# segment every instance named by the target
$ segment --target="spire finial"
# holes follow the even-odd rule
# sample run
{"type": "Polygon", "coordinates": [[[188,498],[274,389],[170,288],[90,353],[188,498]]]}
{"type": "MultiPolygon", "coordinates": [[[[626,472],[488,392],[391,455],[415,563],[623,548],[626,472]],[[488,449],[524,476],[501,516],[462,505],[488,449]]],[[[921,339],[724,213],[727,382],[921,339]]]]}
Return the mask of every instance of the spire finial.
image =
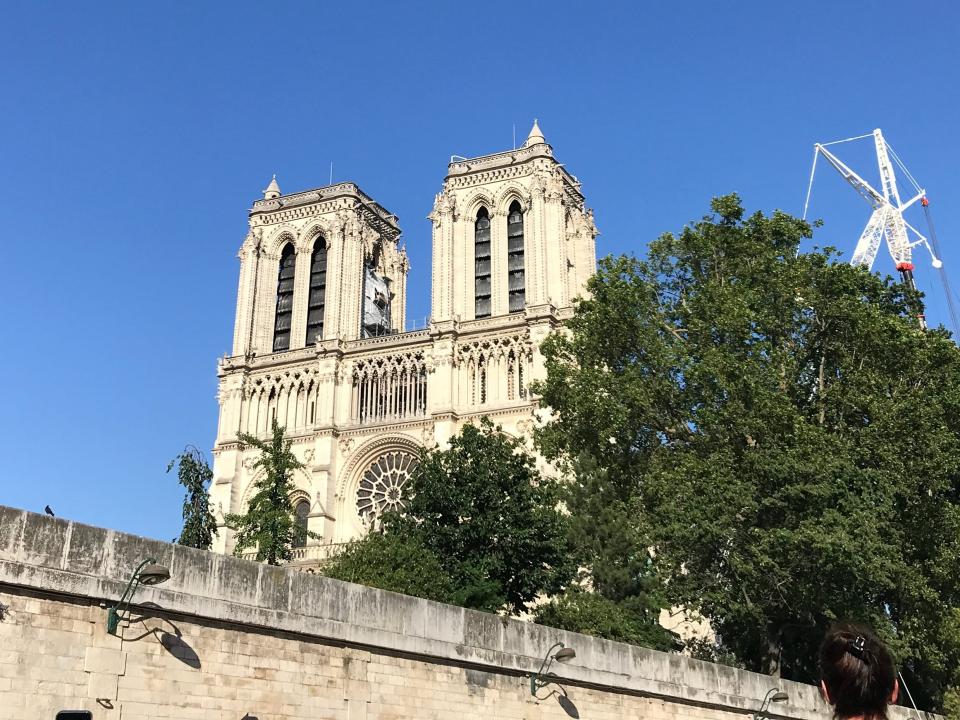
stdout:
{"type": "Polygon", "coordinates": [[[529,147],[536,144],[544,144],[546,141],[539,126],[537,119],[534,119],[533,125],[527,139],[524,144],[524,147],[529,147]]]}
{"type": "Polygon", "coordinates": [[[281,193],[280,188],[276,180],[276,174],[273,174],[271,182],[263,192],[264,194],[264,199],[274,199],[280,197],[281,193]]]}

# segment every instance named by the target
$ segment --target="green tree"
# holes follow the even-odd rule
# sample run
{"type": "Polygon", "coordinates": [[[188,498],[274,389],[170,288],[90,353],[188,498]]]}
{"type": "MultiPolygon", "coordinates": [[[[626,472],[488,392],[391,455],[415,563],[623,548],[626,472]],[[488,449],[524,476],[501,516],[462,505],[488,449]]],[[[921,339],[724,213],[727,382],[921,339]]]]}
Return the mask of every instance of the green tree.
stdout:
{"type": "Polygon", "coordinates": [[[226,514],[225,523],[236,532],[234,554],[239,556],[248,548],[255,547],[257,552],[256,559],[274,566],[290,560],[292,547],[299,533],[294,520],[294,509],[290,495],[295,489],[293,472],[304,467],[291,451],[291,441],[285,438],[284,429],[273,419],[272,424],[272,436],[269,442],[241,432],[238,437],[242,448],[249,446],[259,450],[260,454],[253,466],[254,471],[263,470],[262,474],[254,483],[255,491],[244,514],[226,514]]]}
{"type": "Polygon", "coordinates": [[[826,627],[837,618],[874,625],[903,661],[911,691],[935,706],[960,679],[960,543],[960,352],[944,330],[921,331],[916,319],[921,299],[901,285],[838,261],[830,248],[799,253],[800,241],[813,235],[808,224],[782,213],[745,215],[738,196],[714,199],[712,215],[651,243],[647,259],[605,258],[564,334],[554,335],[543,347],[549,376],[538,390],[555,418],[537,438],[546,456],[568,463],[585,460],[603,471],[601,491],[620,497],[629,508],[634,542],[653,549],[670,601],[701,612],[718,632],[718,653],[731,652],[747,667],[809,681],[816,678],[815,649],[826,627]]]}
{"type": "Polygon", "coordinates": [[[535,609],[535,621],[540,624],[589,635],[666,651],[676,649],[677,643],[673,634],[663,629],[657,622],[657,615],[650,615],[650,609],[643,604],[628,600],[619,602],[610,599],[599,592],[589,591],[575,585],[562,594],[535,609]]]}
{"type": "Polygon", "coordinates": [[[636,521],[630,487],[611,482],[609,474],[586,455],[567,466],[569,481],[562,486],[565,507],[572,509],[568,522],[572,552],[579,568],[579,584],[572,587],[567,594],[537,608],[536,617],[538,622],[564,629],[663,650],[676,649],[677,638],[659,624],[660,611],[666,604],[664,591],[640,526],[636,521]],[[590,592],[584,592],[582,587],[589,587],[590,592]]]}
{"type": "Polygon", "coordinates": [[[213,474],[203,454],[195,446],[187,446],[183,452],[170,461],[167,468],[168,474],[176,465],[180,484],[186,489],[182,512],[183,528],[177,543],[187,546],[202,549],[209,549],[217,529],[217,523],[209,503],[209,487],[213,474]]]}
{"type": "Polygon", "coordinates": [[[570,557],[564,517],[560,510],[560,487],[557,481],[543,477],[536,469],[534,459],[524,448],[521,441],[504,434],[485,417],[478,426],[468,425],[450,441],[449,448],[424,454],[412,478],[404,514],[384,518],[386,532],[415,535],[440,561],[454,582],[456,604],[487,611],[522,612],[539,595],[556,593],[570,581],[574,568],[570,557]]]}
{"type": "Polygon", "coordinates": [[[468,425],[450,441],[448,449],[424,452],[404,491],[407,498],[403,514],[387,513],[381,519],[379,529],[352,546],[343,562],[334,561],[333,570],[340,579],[347,579],[345,567],[355,581],[401,592],[407,592],[489,612],[522,612],[537,596],[559,592],[572,578],[575,568],[570,555],[558,482],[539,475],[534,460],[519,441],[504,434],[485,417],[478,427],[468,425]],[[413,565],[425,568],[425,578],[411,578],[393,566],[407,552],[413,565]],[[427,578],[437,577],[436,588],[427,578]]]}
{"type": "Polygon", "coordinates": [[[454,598],[452,580],[438,558],[421,544],[416,536],[406,536],[399,534],[387,534],[374,530],[361,539],[350,543],[321,570],[325,576],[441,602],[452,603],[454,598]]]}

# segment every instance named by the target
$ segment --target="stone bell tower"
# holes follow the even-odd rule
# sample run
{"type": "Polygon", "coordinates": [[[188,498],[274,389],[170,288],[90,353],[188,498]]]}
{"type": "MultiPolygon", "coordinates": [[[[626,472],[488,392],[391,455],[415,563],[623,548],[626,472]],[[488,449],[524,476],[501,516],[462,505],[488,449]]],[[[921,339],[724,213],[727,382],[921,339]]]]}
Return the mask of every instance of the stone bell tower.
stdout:
{"type": "Polygon", "coordinates": [[[544,377],[544,363],[539,348],[545,337],[573,313],[573,299],[585,292],[587,279],[595,272],[595,226],[578,181],[557,161],[536,120],[522,148],[473,158],[456,158],[451,162],[433,210],[432,324],[434,369],[430,382],[430,406],[436,422],[436,436],[441,442],[456,433],[463,422],[485,415],[521,434],[529,434],[535,402],[528,389],[531,382],[544,377]]]}
{"type": "Polygon", "coordinates": [[[571,307],[573,298],[584,292],[586,282],[595,270],[595,229],[591,210],[586,209],[579,182],[555,158],[536,121],[520,149],[452,162],[430,217],[433,223],[432,321],[439,322],[451,320],[462,321],[521,313],[527,308],[551,307],[559,311],[571,307]]]}
{"type": "MultiPolygon", "coordinates": [[[[283,427],[307,468],[297,474],[298,493],[294,499],[302,526],[322,536],[327,544],[333,539],[335,490],[331,477],[336,468],[338,430],[352,421],[351,377],[345,377],[344,349],[367,338],[375,342],[403,334],[406,305],[406,279],[409,266],[405,251],[397,245],[400,231],[396,217],[350,182],[284,195],[274,178],[249,212],[249,230],[239,252],[240,272],[232,355],[221,360],[218,366],[220,415],[214,458],[214,484],[210,492],[220,515],[244,509],[252,488],[254,453],[239,446],[238,433],[267,437],[273,420],[283,427]]],[[[232,533],[222,524],[215,548],[227,552],[232,548],[232,533]]]]}
{"type": "Polygon", "coordinates": [[[404,331],[407,261],[406,252],[397,246],[400,233],[396,218],[350,182],[282,196],[275,177],[249,212],[249,232],[239,251],[240,276],[233,345],[233,356],[274,353],[311,346],[319,339],[350,339],[404,331]]]}

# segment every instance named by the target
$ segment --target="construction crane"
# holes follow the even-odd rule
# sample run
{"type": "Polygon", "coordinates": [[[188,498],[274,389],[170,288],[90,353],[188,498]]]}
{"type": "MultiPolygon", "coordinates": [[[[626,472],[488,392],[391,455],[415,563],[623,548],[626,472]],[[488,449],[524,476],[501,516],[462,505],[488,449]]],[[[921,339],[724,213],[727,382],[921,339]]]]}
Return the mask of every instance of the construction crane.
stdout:
{"type": "MultiPolygon", "coordinates": [[[[933,266],[939,269],[955,333],[958,327],[957,317],[947,277],[941,260],[925,190],[921,188],[892,148],[886,142],[879,128],[871,133],[832,142],[815,144],[813,162],[803,215],[806,220],[818,157],[822,156],[874,209],[857,243],[851,261],[852,265],[872,269],[880,244],[884,241],[904,284],[915,291],[913,249],[921,245],[929,252],[933,266]],[[882,191],[876,189],[839,159],[826,147],[873,137],[879,167],[882,191]],[[919,201],[924,209],[933,244],[904,218],[904,212],[919,201]],[[917,193],[904,203],[901,199],[894,168],[895,161],[917,193]]],[[[927,327],[922,314],[919,319],[922,327],[927,327]]]]}

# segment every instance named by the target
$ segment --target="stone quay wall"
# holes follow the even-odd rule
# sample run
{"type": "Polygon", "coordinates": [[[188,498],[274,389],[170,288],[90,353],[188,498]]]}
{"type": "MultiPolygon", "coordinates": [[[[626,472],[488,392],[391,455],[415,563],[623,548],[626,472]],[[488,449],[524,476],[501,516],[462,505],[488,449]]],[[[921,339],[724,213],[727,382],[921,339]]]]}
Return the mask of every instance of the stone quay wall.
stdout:
{"type": "Polygon", "coordinates": [[[824,720],[830,716],[815,688],[757,674],[333,580],[290,569],[273,567],[0,506],[0,720],[54,718],[58,711],[84,709],[103,720],[167,718],[217,720],[355,720],[503,718],[537,720],[552,718],[748,720],[771,688],[780,687],[789,693],[789,702],[772,706],[771,717],[824,720]],[[120,624],[119,638],[106,633],[107,608],[119,599],[134,568],[147,557],[169,567],[171,579],[162,585],[140,588],[133,597],[131,619],[120,624]],[[575,660],[552,668],[557,681],[531,697],[529,677],[557,641],[577,650],[575,660]]]}

